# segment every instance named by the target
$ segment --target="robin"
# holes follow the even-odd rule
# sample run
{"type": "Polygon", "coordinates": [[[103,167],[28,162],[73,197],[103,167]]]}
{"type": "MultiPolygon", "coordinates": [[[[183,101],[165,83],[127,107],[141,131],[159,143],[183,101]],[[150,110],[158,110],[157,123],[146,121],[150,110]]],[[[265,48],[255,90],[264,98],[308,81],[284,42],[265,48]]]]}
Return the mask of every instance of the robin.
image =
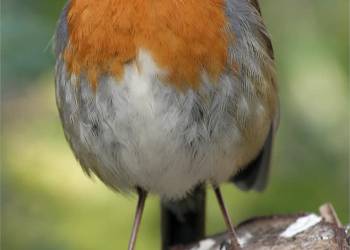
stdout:
{"type": "Polygon", "coordinates": [[[271,149],[278,116],[278,100],[273,53],[270,40],[261,16],[257,0],[69,0],[60,17],[55,38],[56,68],[56,100],[65,135],[76,157],[87,175],[94,174],[109,187],[122,193],[137,192],[138,198],[135,218],[128,249],[134,249],[147,193],[160,195],[162,202],[163,249],[179,243],[186,243],[202,237],[204,233],[204,187],[207,183],[213,187],[230,234],[232,249],[239,249],[239,243],[218,186],[225,181],[234,182],[239,188],[261,190],[265,187],[269,169],[271,149]]]}

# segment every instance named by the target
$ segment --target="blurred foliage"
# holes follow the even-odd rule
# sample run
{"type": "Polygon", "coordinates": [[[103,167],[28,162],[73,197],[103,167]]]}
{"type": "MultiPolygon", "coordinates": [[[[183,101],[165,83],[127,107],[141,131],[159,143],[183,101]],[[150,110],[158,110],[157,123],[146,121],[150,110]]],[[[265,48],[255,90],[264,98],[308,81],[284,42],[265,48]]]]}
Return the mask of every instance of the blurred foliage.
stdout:
{"type": "MultiPolygon", "coordinates": [[[[2,107],[3,123],[2,143],[3,165],[1,188],[2,194],[2,250],[92,249],[126,249],[136,201],[133,197],[124,197],[108,190],[97,180],[93,182],[83,175],[64,138],[55,106],[53,80],[54,59],[51,50],[51,40],[56,21],[64,1],[31,1],[7,0],[2,2],[1,16],[2,46],[1,52],[3,93],[2,107]]],[[[224,194],[235,223],[256,215],[278,213],[291,213],[297,211],[317,211],[318,206],[327,200],[333,203],[343,222],[348,222],[348,183],[349,123],[348,46],[347,1],[263,0],[262,5],[264,17],[272,36],[275,52],[280,85],[281,107],[281,121],[276,143],[270,187],[262,194],[241,192],[230,185],[224,185],[224,194]]],[[[158,198],[152,195],[147,202],[139,239],[139,249],[159,249],[159,211],[158,198]]],[[[209,190],[207,231],[212,234],[224,229],[220,213],[211,190],[209,190]]]]}
{"type": "Polygon", "coordinates": [[[2,0],[1,19],[1,25],[3,40],[2,61],[3,63],[3,82],[6,89],[8,85],[16,85],[21,86],[30,84],[43,72],[51,69],[54,62],[52,54],[52,39],[56,23],[57,17],[65,1],[60,0],[50,1],[34,0],[30,1],[12,0],[2,0]]]}

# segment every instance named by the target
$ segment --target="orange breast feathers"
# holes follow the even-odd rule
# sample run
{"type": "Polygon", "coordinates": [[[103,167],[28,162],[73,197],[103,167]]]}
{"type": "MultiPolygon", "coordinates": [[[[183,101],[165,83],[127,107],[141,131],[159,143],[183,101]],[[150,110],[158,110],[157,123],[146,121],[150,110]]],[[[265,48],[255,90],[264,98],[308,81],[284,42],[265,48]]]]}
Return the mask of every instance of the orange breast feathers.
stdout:
{"type": "Polygon", "coordinates": [[[198,87],[201,73],[204,69],[212,79],[217,78],[227,65],[227,54],[229,38],[225,30],[228,24],[226,18],[224,0],[114,0],[72,0],[67,18],[69,34],[69,41],[64,53],[64,57],[70,72],[78,75],[82,73],[86,74],[92,85],[95,89],[101,74],[110,74],[120,79],[123,74],[124,63],[132,62],[136,57],[139,49],[144,49],[148,51],[159,66],[168,72],[166,81],[180,88],[198,87]]]}

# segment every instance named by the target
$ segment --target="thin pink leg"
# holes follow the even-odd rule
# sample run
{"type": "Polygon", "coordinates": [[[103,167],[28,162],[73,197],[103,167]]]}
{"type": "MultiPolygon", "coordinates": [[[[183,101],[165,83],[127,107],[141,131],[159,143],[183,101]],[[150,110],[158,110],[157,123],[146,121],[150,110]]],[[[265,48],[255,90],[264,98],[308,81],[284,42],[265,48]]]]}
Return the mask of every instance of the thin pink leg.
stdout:
{"type": "Polygon", "coordinates": [[[135,248],[137,236],[139,230],[140,224],[141,221],[144,208],[147,195],[147,192],[141,189],[142,188],[137,188],[138,196],[138,201],[135,216],[134,222],[133,224],[131,236],[129,242],[128,250],[134,250],[135,248]]]}
{"type": "Polygon", "coordinates": [[[233,248],[233,250],[237,250],[241,249],[241,248],[238,242],[238,238],[233,225],[232,223],[226,207],[219,187],[213,186],[214,191],[218,202],[222,213],[224,217],[225,222],[229,232],[231,240],[231,244],[233,248]]]}

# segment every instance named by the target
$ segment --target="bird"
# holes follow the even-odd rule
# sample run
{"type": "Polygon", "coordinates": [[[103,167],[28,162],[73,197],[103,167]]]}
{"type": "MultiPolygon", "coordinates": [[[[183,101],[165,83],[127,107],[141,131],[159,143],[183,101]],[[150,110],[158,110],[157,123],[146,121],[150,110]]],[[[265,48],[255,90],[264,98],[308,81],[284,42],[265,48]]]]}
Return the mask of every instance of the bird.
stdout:
{"type": "Polygon", "coordinates": [[[258,0],[68,0],[59,17],[54,39],[55,64],[55,87],[56,101],[65,137],[85,173],[90,176],[95,175],[110,188],[125,196],[136,192],[138,199],[128,250],[134,250],[147,195],[159,195],[161,202],[162,249],[167,249],[176,244],[184,244],[198,240],[204,235],[206,186],[211,186],[214,191],[230,236],[230,249],[240,249],[238,238],[220,190],[221,183],[233,183],[243,190],[262,190],[267,186],[273,142],[278,125],[279,103],[276,70],[270,35],[265,26],[258,0]]]}

